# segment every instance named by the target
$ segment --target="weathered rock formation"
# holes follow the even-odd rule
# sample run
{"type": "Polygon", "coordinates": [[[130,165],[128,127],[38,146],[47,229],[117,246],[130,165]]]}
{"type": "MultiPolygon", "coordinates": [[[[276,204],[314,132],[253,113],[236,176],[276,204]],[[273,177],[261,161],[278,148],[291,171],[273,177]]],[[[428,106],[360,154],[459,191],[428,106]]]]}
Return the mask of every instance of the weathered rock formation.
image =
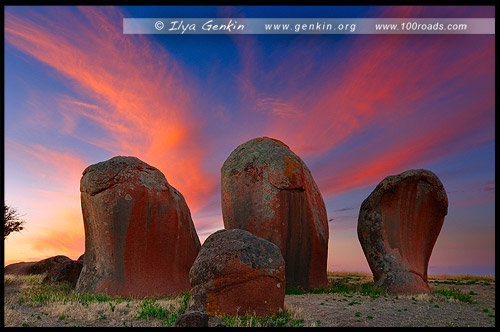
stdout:
{"type": "Polygon", "coordinates": [[[200,248],[200,243],[192,221],[189,209],[182,195],[170,185],[160,171],[136,158],[119,156],[90,166],[83,172],[80,185],[82,210],[85,230],[85,248],[84,265],[76,287],[76,292],[138,297],[147,297],[169,295],[190,289],[189,278],[189,270],[197,255],[200,248]]]}
{"type": "Polygon", "coordinates": [[[64,263],[72,262],[72,261],[69,257],[61,255],[57,255],[37,262],[28,268],[28,274],[39,274],[46,273],[55,268],[55,267],[64,263]]]}
{"type": "Polygon", "coordinates": [[[199,311],[206,312],[211,315],[223,314],[230,315],[242,315],[249,313],[263,316],[277,314],[280,308],[284,310],[285,282],[285,263],[277,246],[272,243],[241,229],[220,230],[210,235],[205,241],[190,271],[190,280],[192,288],[190,292],[189,311],[199,311]]]}
{"type": "Polygon", "coordinates": [[[448,201],[444,187],[436,175],[429,171],[420,169],[407,171],[398,175],[386,177],[373,191],[361,205],[358,222],[358,237],[374,277],[375,284],[392,293],[427,293],[431,291],[427,282],[427,272],[429,259],[447,213],[448,201]]]}
{"type": "Polygon", "coordinates": [[[299,286],[305,288],[318,287],[327,283],[326,269],[329,231],[325,204],[318,188],[309,170],[303,161],[283,143],[274,139],[264,137],[251,140],[237,147],[224,162],[221,171],[223,221],[226,229],[244,229],[277,245],[280,249],[286,265],[286,286],[299,286]]]}
{"type": "Polygon", "coordinates": [[[43,281],[45,283],[54,283],[65,282],[69,283],[74,288],[80,275],[81,271],[83,267],[83,262],[79,261],[68,261],[70,262],[65,262],[58,265],[51,269],[47,274],[43,281]]]}

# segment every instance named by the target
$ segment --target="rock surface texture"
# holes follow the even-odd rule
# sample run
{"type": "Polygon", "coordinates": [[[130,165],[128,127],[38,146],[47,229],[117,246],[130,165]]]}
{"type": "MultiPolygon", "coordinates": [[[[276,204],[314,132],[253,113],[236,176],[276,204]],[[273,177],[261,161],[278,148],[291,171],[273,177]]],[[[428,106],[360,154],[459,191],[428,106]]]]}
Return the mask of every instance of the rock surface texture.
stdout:
{"type": "Polygon", "coordinates": [[[375,284],[392,293],[427,293],[431,291],[427,282],[427,269],[432,250],[439,234],[448,208],[448,202],[446,192],[442,184],[436,175],[429,171],[420,169],[407,171],[398,175],[386,177],[373,191],[361,205],[358,222],[358,237],[374,277],[375,284]]]}
{"type": "Polygon", "coordinates": [[[262,316],[277,314],[280,308],[284,310],[285,284],[285,263],[277,246],[272,243],[241,229],[220,230],[210,235],[205,241],[190,271],[190,280],[192,288],[190,292],[189,311],[199,311],[214,315],[222,314],[231,315],[242,315],[249,313],[262,316]]]}
{"type": "Polygon", "coordinates": [[[33,266],[36,262],[20,262],[16,263],[10,264],[4,267],[4,274],[7,275],[7,274],[14,275],[28,275],[28,271],[29,267],[33,266]]]}
{"type": "Polygon", "coordinates": [[[49,271],[43,281],[45,283],[51,283],[66,282],[70,284],[75,287],[80,275],[81,271],[83,267],[83,262],[79,261],[71,261],[69,262],[61,263],[49,271]]]}
{"type": "Polygon", "coordinates": [[[85,257],[82,271],[76,287],[76,292],[137,297],[149,297],[173,294],[190,289],[189,278],[189,270],[200,249],[200,243],[193,224],[189,210],[182,195],[170,185],[160,171],[136,158],[118,156],[106,161],[95,164],[86,168],[80,181],[81,201],[85,232],[85,257]]]}
{"type": "Polygon", "coordinates": [[[312,288],[327,284],[326,270],[329,232],[325,204],[318,188],[309,170],[303,161],[282,142],[274,139],[264,137],[251,140],[237,147],[230,155],[224,163],[221,170],[222,200],[223,221],[226,229],[244,229],[277,245],[280,249],[286,265],[286,286],[299,286],[303,288],[312,288]]]}

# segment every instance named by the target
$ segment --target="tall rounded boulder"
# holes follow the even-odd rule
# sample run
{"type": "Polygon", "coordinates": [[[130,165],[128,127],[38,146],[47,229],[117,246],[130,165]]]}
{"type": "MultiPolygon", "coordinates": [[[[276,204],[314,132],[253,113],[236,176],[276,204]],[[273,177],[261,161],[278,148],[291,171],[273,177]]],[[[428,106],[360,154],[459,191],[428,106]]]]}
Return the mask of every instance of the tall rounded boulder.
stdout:
{"type": "Polygon", "coordinates": [[[271,138],[264,137],[251,140],[237,147],[224,162],[221,171],[223,221],[226,229],[244,229],[277,245],[280,249],[286,265],[286,286],[309,288],[318,287],[327,283],[326,271],[329,231],[325,204],[318,188],[309,170],[303,161],[282,142],[271,138]]]}
{"type": "Polygon", "coordinates": [[[278,247],[272,243],[241,229],[220,230],[210,235],[205,241],[190,271],[190,280],[192,288],[190,292],[189,311],[198,311],[205,312],[211,315],[234,315],[255,314],[261,316],[274,315],[284,308],[285,286],[285,263],[278,247]]]}
{"type": "Polygon", "coordinates": [[[407,171],[398,175],[386,177],[373,191],[361,205],[358,222],[358,238],[373,274],[375,284],[392,293],[431,293],[427,280],[427,269],[432,250],[440,232],[448,207],[448,202],[446,192],[441,182],[435,174],[426,170],[421,169],[407,171]]]}
{"type": "Polygon", "coordinates": [[[182,195],[168,183],[164,175],[157,169],[134,157],[126,157],[118,156],[106,161],[95,164],[86,168],[80,181],[81,201],[85,232],[85,257],[82,271],[76,287],[76,292],[137,297],[149,297],[173,294],[190,289],[189,278],[189,270],[200,249],[200,243],[192,221],[189,209],[182,195]]]}

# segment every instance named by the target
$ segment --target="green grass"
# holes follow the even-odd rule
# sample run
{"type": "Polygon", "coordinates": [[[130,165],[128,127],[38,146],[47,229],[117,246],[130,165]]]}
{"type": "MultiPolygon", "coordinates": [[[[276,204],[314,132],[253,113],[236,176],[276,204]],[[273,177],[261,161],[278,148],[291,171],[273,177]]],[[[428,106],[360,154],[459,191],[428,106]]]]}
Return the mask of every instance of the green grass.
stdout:
{"type": "Polygon", "coordinates": [[[377,298],[380,296],[386,296],[387,294],[385,291],[380,288],[376,287],[373,282],[368,282],[364,283],[361,283],[359,287],[359,291],[361,295],[365,296],[369,296],[373,298],[377,298]]]}
{"type": "Polygon", "coordinates": [[[471,280],[465,282],[465,285],[470,285],[479,283],[479,279],[477,278],[475,278],[471,280]]]}
{"type": "Polygon", "coordinates": [[[67,283],[56,283],[52,284],[40,283],[34,283],[27,279],[26,282],[27,288],[22,291],[22,294],[17,301],[19,305],[24,303],[41,304],[52,302],[61,302],[65,303],[72,302],[78,302],[85,306],[92,302],[104,302],[113,301],[117,303],[130,300],[129,298],[113,297],[103,295],[83,294],[78,294],[73,291],[73,287],[67,283]]]}
{"type": "MultiPolygon", "coordinates": [[[[181,303],[175,301],[175,305],[160,305],[160,303],[171,303],[162,299],[134,300],[130,298],[114,297],[104,295],[82,294],[76,294],[68,284],[61,283],[55,284],[42,284],[40,277],[28,277],[23,279],[23,288],[16,301],[20,305],[35,305],[51,302],[78,302],[85,306],[91,303],[108,303],[111,311],[117,313],[114,309],[118,303],[125,301],[137,307],[134,309],[135,319],[156,319],[161,321],[162,326],[172,326],[177,318],[186,311],[190,294],[186,292],[179,295],[181,303]]],[[[368,296],[372,301],[380,297],[387,297],[387,293],[375,286],[373,282],[363,282],[370,280],[366,275],[358,274],[333,274],[337,279],[331,279],[327,286],[313,289],[303,289],[299,287],[286,287],[286,294],[339,294],[341,298],[334,298],[326,299],[319,304],[323,305],[328,301],[338,301],[351,306],[362,303],[363,296],[368,296]]],[[[281,311],[275,316],[259,317],[254,315],[234,316],[227,316],[219,317],[230,327],[261,327],[302,326],[305,320],[293,318],[290,313],[281,311]]],[[[442,287],[433,291],[434,294],[441,294],[447,298],[469,303],[473,302],[471,295],[479,295],[471,290],[465,293],[458,289],[442,287]]],[[[447,279],[443,282],[437,283],[468,285],[480,284],[487,285],[494,282],[494,277],[483,278],[479,277],[458,277],[447,279]]],[[[103,314],[97,313],[92,319],[102,320],[111,318],[103,314]]],[[[494,309],[484,308],[485,315],[494,314],[494,309]]],[[[132,322],[127,318],[123,326],[132,326],[132,322]]],[[[60,321],[65,321],[67,318],[65,314],[58,316],[60,321]]],[[[361,313],[356,313],[356,317],[361,318],[361,313]]],[[[118,310],[122,310],[123,306],[118,306],[118,310]]],[[[41,316],[33,316],[41,320],[41,316]]],[[[412,297],[412,302],[417,301],[412,297]]],[[[404,311],[409,311],[405,307],[404,311]]],[[[435,308],[439,307],[436,303],[435,308]]]]}
{"type": "Polygon", "coordinates": [[[278,315],[268,316],[261,317],[253,315],[231,316],[225,316],[219,317],[230,327],[282,327],[286,326],[295,327],[301,327],[303,323],[303,319],[293,319],[290,313],[285,312],[281,309],[278,315]]]}
{"type": "Polygon", "coordinates": [[[460,290],[455,288],[450,289],[441,287],[441,288],[437,289],[433,291],[433,294],[439,294],[443,295],[448,299],[455,299],[459,301],[468,303],[472,303],[473,301],[470,295],[466,294],[460,290]]]}
{"type": "Polygon", "coordinates": [[[178,295],[180,299],[180,304],[179,308],[174,308],[174,306],[170,304],[167,308],[163,308],[158,302],[158,298],[150,299],[143,300],[143,302],[139,304],[137,311],[136,319],[157,319],[162,321],[162,325],[166,327],[170,327],[174,324],[178,317],[184,313],[187,309],[187,305],[189,300],[189,292],[183,292],[178,295]]]}
{"type": "Polygon", "coordinates": [[[375,299],[381,296],[385,296],[388,294],[383,290],[375,286],[373,282],[355,283],[349,283],[349,277],[343,277],[342,279],[332,280],[330,281],[328,286],[320,287],[318,288],[304,289],[300,287],[286,287],[285,294],[290,295],[315,294],[321,294],[325,293],[334,294],[344,294],[344,296],[348,296],[352,297],[354,293],[358,293],[362,296],[369,296],[375,299]]]}

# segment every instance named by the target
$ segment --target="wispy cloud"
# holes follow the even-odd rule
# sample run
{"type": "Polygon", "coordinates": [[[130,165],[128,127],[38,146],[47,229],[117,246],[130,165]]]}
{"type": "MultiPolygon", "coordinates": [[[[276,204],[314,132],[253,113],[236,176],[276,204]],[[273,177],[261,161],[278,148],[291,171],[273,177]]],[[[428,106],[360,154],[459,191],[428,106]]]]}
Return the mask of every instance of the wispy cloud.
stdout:
{"type": "Polygon", "coordinates": [[[68,8],[58,7],[55,11],[67,21],[71,19],[72,29],[68,30],[62,22],[42,18],[34,13],[31,19],[16,16],[7,10],[5,17],[5,41],[46,64],[71,81],[79,97],[61,96],[57,101],[66,124],[62,131],[109,151],[111,155],[116,154],[134,155],[160,169],[166,176],[168,181],[183,193],[191,207],[199,209],[205,197],[213,192],[214,180],[207,175],[202,165],[203,160],[208,152],[202,145],[203,139],[199,133],[201,115],[190,103],[191,96],[196,94],[185,81],[185,75],[189,75],[165,50],[139,35],[124,35],[120,29],[122,14],[113,7],[80,7],[77,14],[68,8]]]}
{"type": "MultiPolygon", "coordinates": [[[[133,155],[158,168],[164,173],[169,183],[181,191],[193,213],[202,208],[208,196],[213,196],[217,181],[204,170],[203,162],[210,150],[205,144],[200,130],[203,114],[192,105],[192,97],[198,95],[185,80],[189,74],[169,55],[168,51],[141,36],[124,35],[120,29],[123,15],[114,7],[55,7],[44,15],[33,9],[27,9],[21,17],[6,9],[5,18],[5,42],[45,65],[61,77],[74,94],[52,94],[50,113],[37,96],[45,95],[43,100],[49,99],[42,91],[34,91],[27,100],[26,106],[31,110],[32,116],[25,119],[25,128],[41,128],[88,143],[108,152],[109,157],[116,155],[133,155]]],[[[87,150],[68,147],[64,142],[46,144],[8,140],[5,147],[8,157],[26,169],[38,191],[36,197],[22,197],[21,193],[10,191],[11,195],[17,197],[20,206],[33,212],[27,216],[26,231],[10,236],[6,260],[25,260],[36,252],[39,259],[58,254],[79,256],[84,249],[84,235],[79,196],[79,183],[83,170],[89,165],[96,162],[95,155],[87,155],[87,150]],[[16,251],[12,247],[25,248],[16,251]]],[[[33,188],[24,188],[24,193],[31,192],[33,188]]]]}
{"type": "MultiPolygon", "coordinates": [[[[258,111],[264,111],[269,115],[263,122],[267,135],[282,140],[303,159],[314,161],[312,171],[323,195],[331,196],[377,184],[385,177],[412,168],[419,168],[493,140],[493,131],[489,129],[494,118],[494,76],[490,69],[494,67],[494,42],[486,36],[430,36],[385,35],[381,36],[356,36],[344,54],[339,51],[331,61],[315,62],[314,57],[325,52],[329,44],[320,40],[311,49],[303,46],[308,43],[298,37],[281,50],[287,63],[303,64],[304,57],[311,60],[299,75],[307,78],[299,89],[293,82],[303,83],[295,78],[295,71],[282,65],[269,72],[255,65],[259,52],[254,51],[246,55],[249,44],[242,47],[241,54],[248,59],[241,62],[247,64],[240,73],[241,79],[251,86],[246,96],[253,99],[258,111]],[[303,54],[299,49],[308,49],[308,55],[303,54]],[[335,158],[328,158],[328,154],[335,154],[335,158]]],[[[387,8],[389,15],[414,15],[422,11],[423,7],[406,7],[398,10],[387,8]]],[[[325,35],[324,40],[335,41],[334,37],[325,35]]]]}

